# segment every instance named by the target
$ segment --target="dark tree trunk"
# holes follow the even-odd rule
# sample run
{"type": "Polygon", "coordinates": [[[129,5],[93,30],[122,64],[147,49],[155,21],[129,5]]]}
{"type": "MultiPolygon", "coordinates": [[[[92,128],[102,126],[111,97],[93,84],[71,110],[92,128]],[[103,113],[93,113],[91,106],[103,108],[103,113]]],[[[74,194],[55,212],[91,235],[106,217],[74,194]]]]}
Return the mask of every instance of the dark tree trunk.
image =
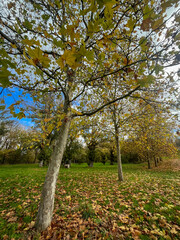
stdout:
{"type": "Polygon", "coordinates": [[[110,150],[110,165],[113,165],[114,163],[114,151],[112,147],[110,150]]]}
{"type": "Polygon", "coordinates": [[[95,162],[91,161],[89,164],[89,167],[93,167],[93,163],[95,162]]]}
{"type": "Polygon", "coordinates": [[[154,157],[154,158],[155,167],[159,166],[157,164],[157,159],[158,158],[154,157]]]}
{"type": "Polygon", "coordinates": [[[4,152],[3,155],[2,164],[5,164],[6,156],[6,154],[4,152]]]}
{"type": "Polygon", "coordinates": [[[88,152],[88,165],[89,167],[93,167],[93,165],[95,157],[95,151],[97,143],[97,142],[93,140],[93,141],[90,142],[88,146],[89,151],[88,152]]]}
{"type": "Polygon", "coordinates": [[[148,169],[151,169],[150,159],[148,157],[148,169]]]}

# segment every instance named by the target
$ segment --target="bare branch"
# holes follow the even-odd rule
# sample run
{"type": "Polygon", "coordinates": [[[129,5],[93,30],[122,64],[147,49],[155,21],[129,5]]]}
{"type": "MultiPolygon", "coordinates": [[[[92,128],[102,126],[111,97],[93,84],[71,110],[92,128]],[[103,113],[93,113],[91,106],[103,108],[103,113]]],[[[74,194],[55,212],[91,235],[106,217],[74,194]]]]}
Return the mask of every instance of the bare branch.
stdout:
{"type": "Polygon", "coordinates": [[[133,93],[139,89],[140,87],[140,85],[139,85],[132,90],[128,92],[128,93],[121,96],[113,100],[109,101],[106,103],[95,109],[93,109],[89,111],[84,111],[78,114],[72,114],[72,117],[83,116],[89,116],[93,115],[101,110],[107,106],[112,104],[119,100],[121,100],[128,97],[133,93]]]}

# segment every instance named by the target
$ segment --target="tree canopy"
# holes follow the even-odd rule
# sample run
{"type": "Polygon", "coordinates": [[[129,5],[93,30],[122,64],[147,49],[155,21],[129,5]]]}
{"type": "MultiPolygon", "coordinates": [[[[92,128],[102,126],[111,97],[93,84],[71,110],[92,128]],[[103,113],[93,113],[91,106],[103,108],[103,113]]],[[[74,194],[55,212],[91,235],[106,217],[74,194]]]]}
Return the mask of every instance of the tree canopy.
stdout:
{"type": "Polygon", "coordinates": [[[89,115],[97,111],[105,105],[116,100],[112,99],[97,102],[97,95],[102,94],[105,89],[110,88],[114,86],[111,76],[116,76],[119,80],[121,91],[118,98],[126,97],[139,88],[155,80],[154,74],[158,74],[162,70],[162,66],[171,64],[177,60],[177,49],[173,50],[172,47],[179,41],[178,22],[178,9],[173,15],[174,24],[170,27],[166,24],[173,16],[165,17],[167,8],[172,6],[176,1],[113,1],[108,0],[102,1],[89,0],[75,1],[56,1],[29,0],[23,1],[19,0],[17,1],[8,1],[1,4],[2,11],[0,16],[1,20],[0,28],[2,57],[1,58],[1,83],[2,87],[17,86],[31,92],[36,90],[36,95],[50,92],[57,93],[73,104],[79,103],[77,107],[73,110],[73,115],[89,115]],[[96,101],[96,108],[93,103],[89,104],[88,100],[93,97],[96,101]]]}

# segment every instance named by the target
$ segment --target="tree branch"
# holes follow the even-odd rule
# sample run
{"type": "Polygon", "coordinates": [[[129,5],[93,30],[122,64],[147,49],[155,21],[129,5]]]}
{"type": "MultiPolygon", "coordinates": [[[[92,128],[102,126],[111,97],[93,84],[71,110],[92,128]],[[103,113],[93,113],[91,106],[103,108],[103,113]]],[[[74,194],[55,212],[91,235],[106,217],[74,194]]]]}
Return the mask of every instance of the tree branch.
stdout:
{"type": "Polygon", "coordinates": [[[77,113],[73,114],[72,113],[72,117],[83,116],[90,116],[98,112],[107,106],[114,103],[119,100],[129,97],[133,92],[137,91],[140,87],[140,85],[138,85],[138,86],[134,88],[134,89],[130,91],[126,94],[119,97],[113,100],[109,101],[101,106],[95,109],[89,111],[85,111],[78,114],[77,113]]]}

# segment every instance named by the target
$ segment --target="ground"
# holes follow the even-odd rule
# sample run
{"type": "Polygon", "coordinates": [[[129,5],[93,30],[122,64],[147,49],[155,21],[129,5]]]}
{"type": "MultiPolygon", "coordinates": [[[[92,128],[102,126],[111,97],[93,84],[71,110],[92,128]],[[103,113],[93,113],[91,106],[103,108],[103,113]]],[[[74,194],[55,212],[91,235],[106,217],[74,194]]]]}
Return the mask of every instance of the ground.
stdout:
{"type": "Polygon", "coordinates": [[[87,164],[77,165],[73,165],[71,169],[61,169],[57,185],[55,207],[53,220],[51,226],[45,231],[39,234],[35,233],[33,228],[35,219],[37,212],[41,189],[47,168],[38,168],[38,165],[24,165],[0,166],[0,185],[1,183],[0,196],[1,200],[0,207],[0,239],[54,239],[77,240],[86,239],[128,239],[170,239],[174,240],[179,239],[180,221],[180,189],[179,160],[176,159],[172,160],[164,160],[159,167],[150,170],[143,164],[123,164],[124,178],[124,182],[117,182],[117,165],[111,166],[107,164],[104,166],[99,163],[95,164],[94,168],[88,168],[87,164]]]}
{"type": "Polygon", "coordinates": [[[165,159],[162,163],[161,162],[157,168],[158,169],[161,171],[166,170],[176,171],[180,171],[180,160],[178,159],[174,159],[168,160],[170,159],[165,159]]]}

